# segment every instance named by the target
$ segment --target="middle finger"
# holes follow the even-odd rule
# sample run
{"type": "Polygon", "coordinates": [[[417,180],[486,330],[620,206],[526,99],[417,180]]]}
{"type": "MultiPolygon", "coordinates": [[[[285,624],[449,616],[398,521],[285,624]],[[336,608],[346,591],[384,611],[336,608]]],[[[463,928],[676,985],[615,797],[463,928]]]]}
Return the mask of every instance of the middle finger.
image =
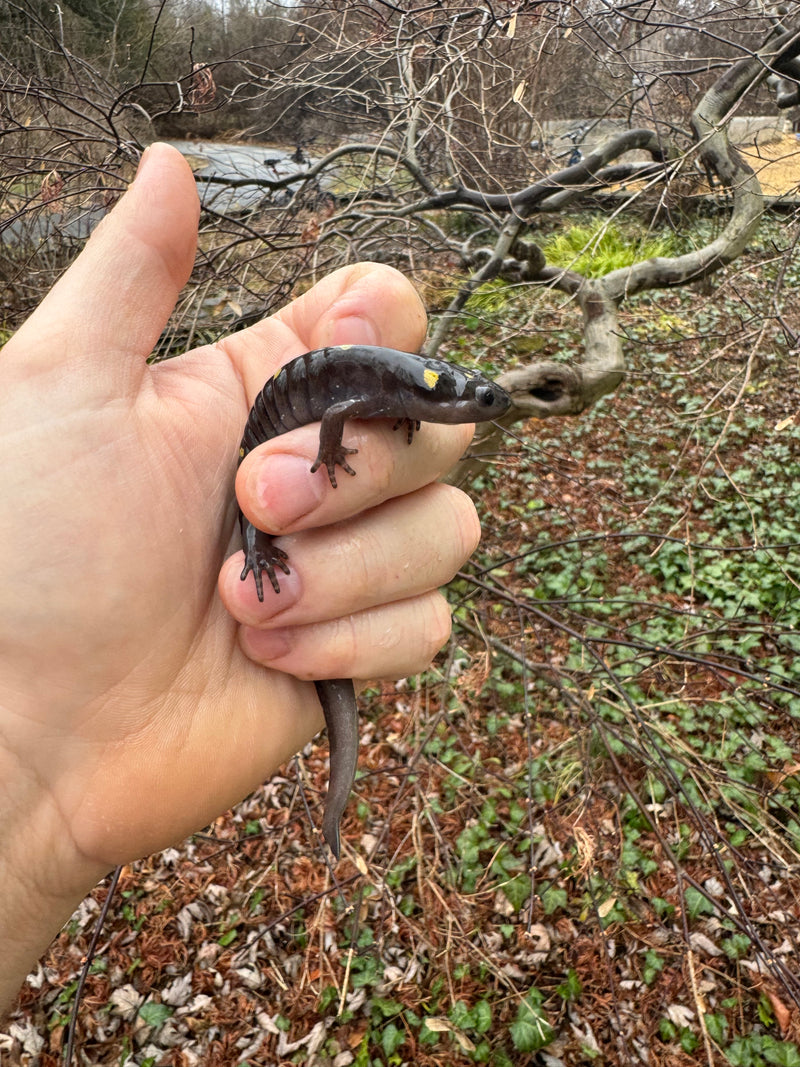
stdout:
{"type": "Polygon", "coordinates": [[[481,531],[473,503],[464,493],[450,486],[434,483],[406,496],[395,498],[343,522],[323,526],[278,539],[277,544],[289,554],[290,575],[279,574],[281,592],[277,594],[267,585],[263,603],[258,601],[254,581],[240,582],[242,556],[238,553],[225,562],[220,579],[220,593],[227,609],[239,622],[256,628],[269,629],[334,620],[378,605],[412,597],[447,584],[477,546],[481,531]]]}

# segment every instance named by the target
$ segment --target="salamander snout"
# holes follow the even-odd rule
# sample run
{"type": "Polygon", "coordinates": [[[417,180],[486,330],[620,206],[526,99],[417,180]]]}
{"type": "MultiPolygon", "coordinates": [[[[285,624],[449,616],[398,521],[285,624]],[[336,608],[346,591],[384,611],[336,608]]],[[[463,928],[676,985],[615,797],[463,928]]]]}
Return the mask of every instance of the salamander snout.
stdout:
{"type": "Polygon", "coordinates": [[[487,417],[498,416],[508,409],[510,403],[510,399],[503,389],[494,383],[479,385],[475,391],[475,399],[482,407],[487,409],[487,417]],[[491,416],[488,413],[491,412],[491,416]]]}

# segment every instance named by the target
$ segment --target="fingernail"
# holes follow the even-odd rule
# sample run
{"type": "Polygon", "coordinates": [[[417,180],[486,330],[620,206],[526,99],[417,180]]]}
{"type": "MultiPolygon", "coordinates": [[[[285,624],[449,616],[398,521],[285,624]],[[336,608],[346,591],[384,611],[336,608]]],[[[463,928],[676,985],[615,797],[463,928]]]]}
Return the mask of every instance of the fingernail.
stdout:
{"type": "Polygon", "coordinates": [[[143,172],[146,166],[146,162],[151,154],[151,147],[149,144],[141,154],[137,167],[136,176],[137,178],[143,172]]]}
{"type": "Polygon", "coordinates": [[[265,631],[248,627],[244,627],[241,632],[241,639],[247,655],[260,663],[275,661],[285,656],[292,650],[293,644],[284,630],[265,631]]]}
{"type": "Polygon", "coordinates": [[[167,155],[175,150],[170,148],[165,142],[156,141],[146,146],[140,157],[135,177],[141,177],[149,170],[154,160],[160,158],[165,161],[165,149],[167,155]]]}
{"type": "Polygon", "coordinates": [[[346,315],[341,317],[330,320],[326,329],[327,337],[324,344],[332,346],[351,344],[368,345],[376,345],[380,343],[379,333],[374,323],[367,315],[346,315]]]}

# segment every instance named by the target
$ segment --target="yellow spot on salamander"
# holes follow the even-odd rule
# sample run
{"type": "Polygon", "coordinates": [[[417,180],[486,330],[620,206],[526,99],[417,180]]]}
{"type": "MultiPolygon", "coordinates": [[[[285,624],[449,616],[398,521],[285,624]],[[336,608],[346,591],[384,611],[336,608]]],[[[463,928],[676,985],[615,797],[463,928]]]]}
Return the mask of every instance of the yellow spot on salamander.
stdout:
{"type": "Polygon", "coordinates": [[[243,459],[246,453],[244,447],[240,447],[239,452],[239,456],[240,460],[243,459]]]}
{"type": "Polygon", "coordinates": [[[441,374],[429,368],[424,370],[423,375],[423,379],[426,386],[430,389],[434,389],[439,379],[440,375],[441,374]]]}
{"type": "Polygon", "coordinates": [[[342,351],[346,351],[354,347],[352,344],[343,344],[338,346],[342,351]]]}
{"type": "Polygon", "coordinates": [[[279,367],[276,371],[273,376],[273,380],[275,380],[279,377],[282,372],[284,368],[283,367],[279,367]]]}

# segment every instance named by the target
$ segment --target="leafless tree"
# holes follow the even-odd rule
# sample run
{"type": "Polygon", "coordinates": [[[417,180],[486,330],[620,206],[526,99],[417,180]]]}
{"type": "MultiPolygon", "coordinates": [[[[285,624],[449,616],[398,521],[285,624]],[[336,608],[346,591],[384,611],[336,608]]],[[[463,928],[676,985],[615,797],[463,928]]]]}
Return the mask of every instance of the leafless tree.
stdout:
{"type": "MultiPolygon", "coordinates": [[[[317,2],[270,19],[268,26],[283,25],[280,48],[265,56],[260,45],[205,66],[186,48],[183,78],[151,81],[146,75],[159,66],[156,29],[142,79],[121,89],[71,53],[40,17],[38,55],[60,70],[34,87],[9,54],[5,59],[4,183],[8,206],[1,226],[13,239],[35,215],[34,232],[86,235],[74,209],[80,206],[90,224],[113,200],[151,130],[192,113],[221,110],[226,100],[245,102],[253,134],[264,139],[290,125],[310,165],[279,179],[268,169],[226,184],[263,188],[263,198],[232,216],[218,196],[207,196],[206,226],[219,236],[201,264],[206,302],[226,297],[248,317],[270,310],[307,271],[323,271],[348,258],[382,258],[412,270],[422,262],[461,278],[429,341],[430,352],[438,350],[471,296],[494,278],[565,293],[584,317],[585,356],[573,368],[547,362],[526,367],[507,378],[516,402],[506,421],[579,412],[615,387],[625,371],[616,312],[625,299],[644,290],[698,282],[738,257],[759,224],[764,204],[755,169],[729,144],[728,123],[757,95],[775,110],[763,88],[771,82],[781,107],[790,104],[798,62],[797,28],[763,12],[760,4],[671,4],[531,3],[508,9],[448,2],[397,5],[359,0],[344,6],[317,2]],[[614,211],[667,209],[673,194],[694,181],[698,169],[711,176],[730,197],[730,222],[708,246],[592,279],[547,264],[535,239],[543,219],[615,191],[614,211]],[[579,116],[589,128],[614,118],[619,130],[591,138],[591,150],[550,151],[543,121],[564,107],[578,59],[595,89],[579,116]],[[221,89],[198,106],[197,79],[203,70],[221,89]],[[56,199],[49,176],[56,171],[62,184],[56,199]],[[698,40],[715,45],[704,59],[699,54],[698,40]]],[[[35,298],[15,291],[15,309],[22,312],[35,298]]],[[[52,241],[42,241],[45,258],[52,255],[52,241]]],[[[575,135],[585,148],[587,129],[575,135]]]]}

